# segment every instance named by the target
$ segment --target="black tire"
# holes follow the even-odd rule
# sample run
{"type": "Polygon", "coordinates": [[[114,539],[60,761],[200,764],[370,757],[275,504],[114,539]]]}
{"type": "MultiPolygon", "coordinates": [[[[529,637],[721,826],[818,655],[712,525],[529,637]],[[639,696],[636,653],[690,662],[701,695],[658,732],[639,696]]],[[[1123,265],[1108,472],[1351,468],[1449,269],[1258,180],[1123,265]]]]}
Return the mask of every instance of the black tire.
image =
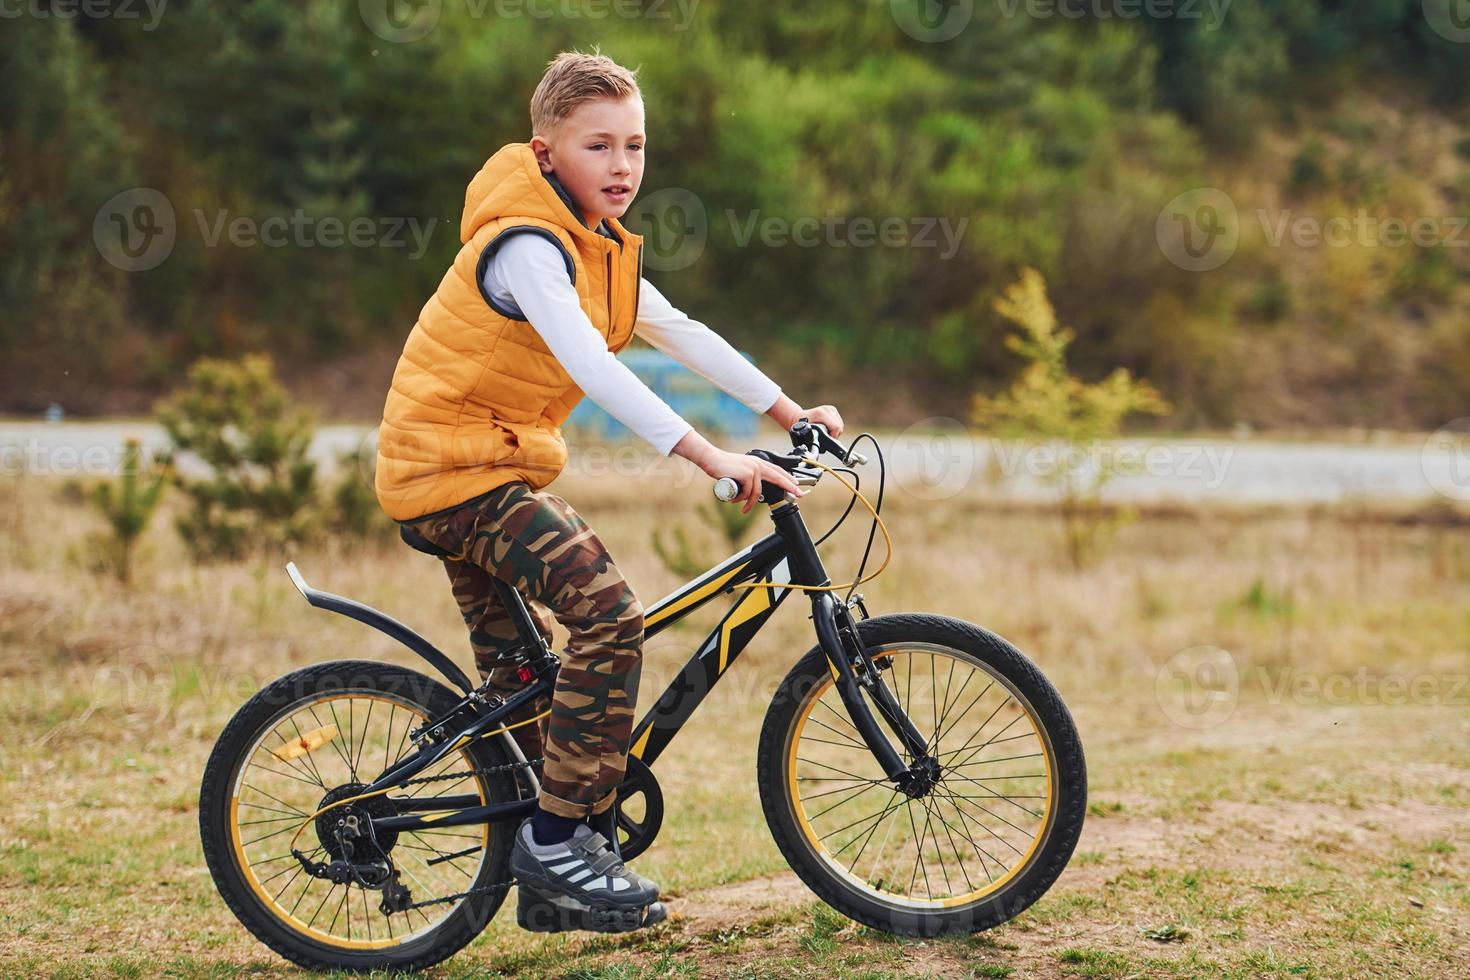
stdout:
{"type": "MultiPolygon", "coordinates": [[[[1039,813],[1031,849],[990,892],[982,888],[945,899],[959,904],[935,908],[936,899],[897,899],[861,875],[833,867],[838,863],[807,819],[795,772],[808,762],[795,756],[808,742],[795,743],[797,727],[819,704],[840,703],[824,654],[814,646],[783,679],[766,714],[758,751],[758,784],[765,816],[776,844],[797,874],[821,899],[849,918],[894,934],[923,937],[944,933],[975,933],[1013,919],[1046,892],[1067,865],[1078,841],[1086,811],[1086,767],[1078,732],[1059,694],[1029,659],[1006,640],[974,624],[933,614],[903,613],[858,621],[864,650],[897,666],[906,645],[924,644],[930,653],[943,648],[953,664],[965,663],[991,676],[1016,704],[1015,715],[1032,719],[1039,752],[1049,767],[1044,794],[1016,799],[1046,799],[1046,811],[1039,813]]],[[[857,795],[875,787],[906,807],[906,799],[889,785],[877,785],[884,775],[871,751],[859,743],[851,758],[865,757],[869,770],[852,774],[869,779],[857,795]]],[[[934,731],[911,711],[910,718],[925,736],[934,739],[933,751],[939,756],[938,730],[948,733],[942,714],[934,731]]],[[[875,711],[877,723],[903,757],[902,748],[875,711]]],[[[924,837],[916,835],[915,855],[923,855],[924,837]]],[[[953,755],[950,761],[967,763],[971,756],[953,755]]],[[[860,823],[851,836],[859,837],[866,826],[860,823]]],[[[838,733],[841,721],[829,719],[838,733]]],[[[876,837],[876,823],[867,836],[876,837]]]]}
{"type": "MultiPolygon", "coordinates": [[[[422,933],[378,949],[356,949],[318,939],[287,921],[257,890],[242,866],[244,847],[237,849],[232,824],[237,777],[275,723],[307,703],[320,704],[324,695],[373,695],[428,717],[453,705],[459,698],[446,686],[415,671],[371,661],[330,661],[287,674],[257,693],[235,714],[218,739],[204,771],[200,800],[200,832],[205,857],[214,881],[229,908],[250,932],[278,954],[303,967],[364,971],[375,969],[422,969],[452,956],[475,938],[495,915],[506,896],[506,888],[462,899],[437,923],[426,915],[422,933]]],[[[476,888],[508,881],[514,827],[503,821],[486,828],[488,843],[477,854],[478,870],[464,872],[476,888]]],[[[507,772],[467,777],[488,803],[521,798],[520,782],[507,772]]],[[[474,740],[461,749],[466,765],[481,769],[511,762],[497,738],[474,740]]],[[[353,888],[377,902],[381,893],[351,886],[343,894],[355,897],[353,888]]],[[[439,917],[444,906],[429,907],[439,917]]]]}

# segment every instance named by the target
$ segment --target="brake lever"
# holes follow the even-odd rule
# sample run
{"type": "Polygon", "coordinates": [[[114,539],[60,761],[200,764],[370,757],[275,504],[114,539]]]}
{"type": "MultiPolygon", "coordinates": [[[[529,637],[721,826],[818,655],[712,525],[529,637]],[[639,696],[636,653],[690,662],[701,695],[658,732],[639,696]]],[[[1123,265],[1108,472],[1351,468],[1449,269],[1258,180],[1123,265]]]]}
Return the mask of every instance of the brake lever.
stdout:
{"type": "Polygon", "coordinates": [[[820,452],[829,452],[845,463],[852,465],[859,465],[867,462],[866,457],[855,451],[851,451],[831,436],[825,424],[812,422],[804,415],[793,427],[799,437],[809,432],[815,438],[806,440],[809,445],[814,443],[816,449],[820,452]]]}

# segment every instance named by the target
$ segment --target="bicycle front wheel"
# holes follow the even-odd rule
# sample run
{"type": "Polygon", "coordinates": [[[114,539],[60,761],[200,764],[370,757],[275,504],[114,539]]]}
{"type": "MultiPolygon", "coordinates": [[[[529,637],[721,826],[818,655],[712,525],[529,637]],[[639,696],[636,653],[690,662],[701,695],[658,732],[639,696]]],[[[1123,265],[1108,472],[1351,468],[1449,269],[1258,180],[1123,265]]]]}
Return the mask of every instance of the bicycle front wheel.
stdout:
{"type": "MultiPolygon", "coordinates": [[[[811,649],[786,675],[767,712],[758,752],[758,781],[765,815],[777,845],[798,875],[827,903],[850,918],[896,934],[918,936],[987,930],[1016,916],[1046,892],[1067,865],[1080,834],[1086,807],[1086,765],[1076,728],[1057,691],[1024,654],[1002,638],[972,623],[929,614],[896,614],[858,622],[863,646],[904,713],[928,742],[923,760],[930,777],[912,796],[889,781],[850,719],[820,647],[811,649]]],[[[910,766],[921,759],[907,756],[877,713],[878,724],[910,766]]]]}

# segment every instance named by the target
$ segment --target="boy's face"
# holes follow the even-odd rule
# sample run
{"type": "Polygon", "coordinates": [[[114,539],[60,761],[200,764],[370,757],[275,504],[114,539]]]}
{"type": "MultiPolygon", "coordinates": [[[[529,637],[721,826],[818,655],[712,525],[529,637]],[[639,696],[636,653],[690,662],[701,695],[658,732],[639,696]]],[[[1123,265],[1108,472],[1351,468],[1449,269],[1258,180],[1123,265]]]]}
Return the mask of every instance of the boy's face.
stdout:
{"type": "Polygon", "coordinates": [[[553,128],[550,134],[536,134],[530,142],[543,172],[553,171],[579,207],[589,227],[594,228],[606,217],[621,218],[638,192],[644,170],[644,109],[639,96],[618,100],[603,98],[583,103],[553,128]]]}

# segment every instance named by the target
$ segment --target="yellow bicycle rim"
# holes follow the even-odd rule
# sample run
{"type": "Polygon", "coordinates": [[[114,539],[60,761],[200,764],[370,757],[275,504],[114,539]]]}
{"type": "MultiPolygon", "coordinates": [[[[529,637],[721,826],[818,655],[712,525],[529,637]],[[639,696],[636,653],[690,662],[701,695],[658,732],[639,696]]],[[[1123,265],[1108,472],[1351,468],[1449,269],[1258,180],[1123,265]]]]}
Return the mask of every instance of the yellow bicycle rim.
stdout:
{"type": "MultiPolygon", "coordinates": [[[[379,693],[347,691],[294,705],[255,740],[234,780],[228,821],[233,853],[241,875],[264,908],[285,925],[306,938],[347,950],[383,949],[411,941],[444,921],[458,906],[457,902],[385,916],[377,909],[383,893],[356,885],[339,885],[307,875],[289,851],[290,833],[318,812],[324,792],[355,777],[365,784],[414,746],[406,734],[427,719],[417,705],[379,693]],[[380,724],[373,729],[373,712],[377,712],[380,724]]],[[[403,832],[390,853],[415,901],[468,891],[490,853],[490,828],[489,824],[403,832]]],[[[467,773],[463,778],[413,787],[422,796],[468,793],[463,784],[467,779],[482,804],[487,802],[481,780],[467,773]]],[[[475,767],[469,755],[461,749],[420,775],[445,775],[475,767]]],[[[329,859],[313,827],[301,835],[301,851],[317,862],[329,859]]]]}
{"type": "MultiPolygon", "coordinates": [[[[786,756],[787,788],[799,831],[814,855],[852,888],[882,902],[914,911],[949,909],[979,901],[999,892],[1031,863],[1055,820],[1055,752],[1031,705],[1005,678],[939,644],[902,643],[878,647],[869,657],[894,664],[881,676],[940,760],[941,774],[935,789],[920,800],[911,799],[889,783],[847,715],[829,673],[825,673],[798,710],[786,756]],[[916,663],[929,669],[928,683],[915,682],[912,671],[916,663]]],[[[881,718],[878,727],[893,738],[881,718]]]]}

